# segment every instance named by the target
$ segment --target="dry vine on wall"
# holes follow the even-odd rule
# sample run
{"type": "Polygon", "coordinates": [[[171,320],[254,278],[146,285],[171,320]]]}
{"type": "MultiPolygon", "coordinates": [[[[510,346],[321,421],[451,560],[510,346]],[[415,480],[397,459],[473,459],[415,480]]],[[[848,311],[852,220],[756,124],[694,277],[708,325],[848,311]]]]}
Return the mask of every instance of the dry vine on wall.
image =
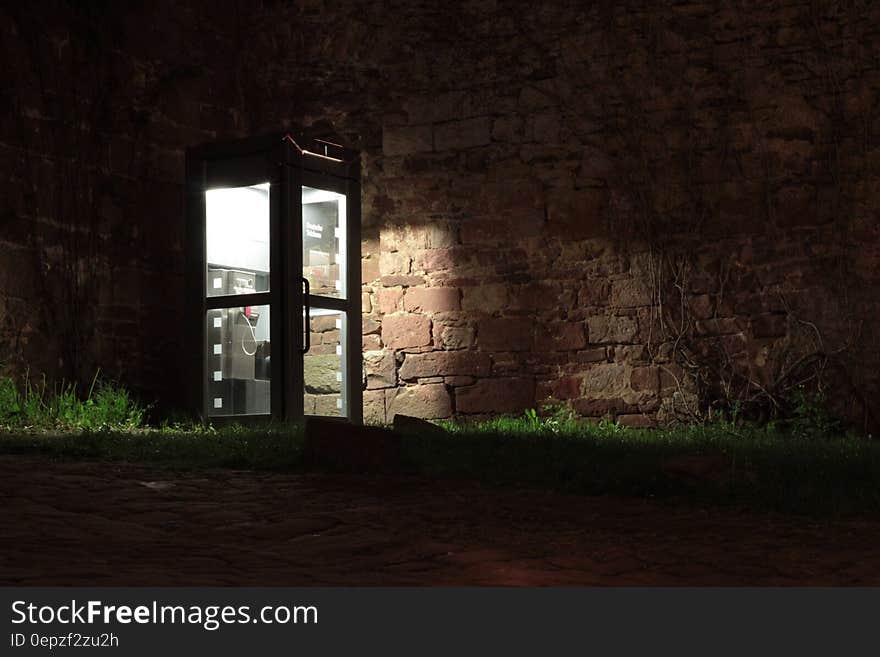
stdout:
{"type": "MultiPolygon", "coordinates": [[[[617,185],[612,186],[612,219],[619,232],[619,248],[645,261],[652,297],[646,337],[649,360],[659,368],[668,393],[659,414],[662,419],[703,422],[722,414],[760,422],[792,422],[805,413],[839,415],[868,433],[876,423],[869,395],[864,389],[864,367],[857,366],[864,321],[848,291],[864,287],[848,265],[851,246],[848,227],[855,205],[856,190],[864,172],[856,168],[860,159],[847,157],[844,145],[853,141],[845,131],[839,55],[835,60],[822,41],[814,49],[819,59],[819,81],[828,92],[822,101],[830,105],[813,136],[809,162],[800,171],[785,164],[776,149],[784,132],[755,109],[748,85],[735,71],[720,67],[709,73],[728,96],[706,108],[695,102],[700,90],[686,87],[687,70],[657,71],[656,84],[665,90],[676,109],[671,125],[658,125],[657,99],[649,97],[643,88],[617,83],[617,96],[605,103],[606,129],[613,137],[617,185]],[[797,234],[778,217],[778,191],[788,185],[807,183],[834,200],[827,217],[818,217],[797,234]],[[747,125],[752,142],[747,144],[733,131],[747,125]],[[665,152],[656,147],[670,136],[674,145],[665,152]],[[799,245],[805,234],[820,244],[799,245]],[[729,199],[730,185],[740,197],[729,199]],[[801,248],[796,259],[787,255],[801,248]]],[[[814,8],[805,18],[811,31],[822,34],[814,8]]],[[[624,52],[609,29],[609,52],[624,52]]],[[[851,61],[848,76],[857,75],[859,64],[851,61]]],[[[647,21],[645,35],[658,26],[647,21]]],[[[864,120],[848,123],[863,128],[864,120]]],[[[780,95],[800,92],[786,88],[780,95]]]]}

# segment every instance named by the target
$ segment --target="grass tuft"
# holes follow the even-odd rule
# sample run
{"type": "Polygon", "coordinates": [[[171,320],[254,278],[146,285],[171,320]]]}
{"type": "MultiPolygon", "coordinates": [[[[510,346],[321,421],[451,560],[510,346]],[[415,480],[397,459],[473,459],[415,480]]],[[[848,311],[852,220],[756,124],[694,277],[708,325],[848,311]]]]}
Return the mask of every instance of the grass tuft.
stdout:
{"type": "Polygon", "coordinates": [[[75,384],[62,384],[59,388],[49,389],[44,378],[39,382],[32,382],[28,377],[19,387],[11,377],[0,377],[0,426],[18,429],[65,430],[77,431],[106,429],[121,431],[138,429],[144,425],[146,407],[133,398],[127,389],[111,381],[100,380],[97,373],[86,394],[81,396],[75,384]]]}

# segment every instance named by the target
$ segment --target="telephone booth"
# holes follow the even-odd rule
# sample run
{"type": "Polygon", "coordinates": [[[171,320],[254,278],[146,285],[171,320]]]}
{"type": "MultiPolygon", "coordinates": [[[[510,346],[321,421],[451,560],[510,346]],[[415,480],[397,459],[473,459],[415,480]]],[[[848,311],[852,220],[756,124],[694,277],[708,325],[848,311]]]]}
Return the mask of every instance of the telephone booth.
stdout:
{"type": "Polygon", "coordinates": [[[296,420],[309,415],[343,418],[359,423],[362,417],[359,157],[356,153],[330,142],[298,138],[288,133],[208,144],[187,151],[187,235],[190,378],[188,384],[193,393],[192,406],[204,419],[217,422],[262,419],[296,420]]]}

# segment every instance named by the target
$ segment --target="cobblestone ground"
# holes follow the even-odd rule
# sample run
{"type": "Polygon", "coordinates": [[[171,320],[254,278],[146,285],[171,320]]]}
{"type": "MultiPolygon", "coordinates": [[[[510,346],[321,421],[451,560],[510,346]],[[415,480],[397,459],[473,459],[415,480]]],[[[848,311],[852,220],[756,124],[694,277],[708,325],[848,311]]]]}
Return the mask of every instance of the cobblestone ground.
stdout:
{"type": "Polygon", "coordinates": [[[497,489],[473,483],[432,482],[421,478],[261,473],[223,470],[180,473],[141,466],[92,462],[58,462],[34,456],[0,456],[0,584],[137,585],[880,585],[880,520],[819,521],[769,514],[619,498],[591,498],[532,490],[497,489]]]}

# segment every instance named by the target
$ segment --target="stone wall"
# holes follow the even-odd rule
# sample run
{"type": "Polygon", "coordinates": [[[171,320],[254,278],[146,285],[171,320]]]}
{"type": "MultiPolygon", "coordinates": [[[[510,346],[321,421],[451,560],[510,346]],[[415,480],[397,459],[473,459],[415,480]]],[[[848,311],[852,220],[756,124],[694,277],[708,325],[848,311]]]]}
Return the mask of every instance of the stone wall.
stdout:
{"type": "Polygon", "coordinates": [[[201,141],[301,125],[335,135],[363,153],[365,416],[381,423],[401,412],[433,418],[515,412],[553,398],[588,416],[612,415],[631,426],[704,413],[709,403],[745,402],[759,413],[773,411],[799,389],[821,385],[837,410],[862,424],[877,412],[879,349],[875,320],[880,309],[878,212],[880,7],[862,2],[549,2],[423,2],[255,4],[170,3],[162,10],[109,5],[102,12],[50,5],[3,11],[14,28],[4,35],[11,89],[0,144],[6,176],[0,302],[6,361],[56,371],[69,341],[60,339],[59,324],[78,341],[83,370],[100,363],[142,390],[172,399],[174,353],[180,346],[183,147],[201,141]],[[78,275],[71,291],[41,292],[64,266],[78,275]],[[70,297],[64,314],[36,312],[50,299],[70,297]]]}

